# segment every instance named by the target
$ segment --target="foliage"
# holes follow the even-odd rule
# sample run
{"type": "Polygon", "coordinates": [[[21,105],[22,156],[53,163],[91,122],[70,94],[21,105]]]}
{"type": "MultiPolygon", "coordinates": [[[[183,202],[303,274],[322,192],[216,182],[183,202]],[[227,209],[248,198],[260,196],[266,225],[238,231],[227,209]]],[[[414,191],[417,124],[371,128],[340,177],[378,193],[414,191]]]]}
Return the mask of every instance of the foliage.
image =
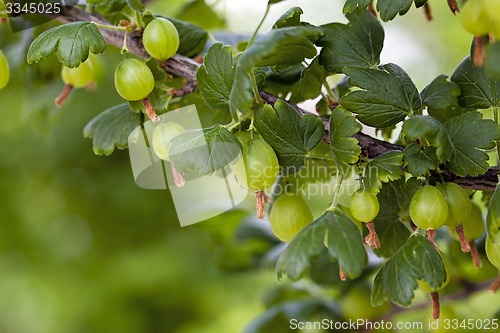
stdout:
{"type": "MultiPolygon", "coordinates": [[[[306,280],[314,287],[298,292],[291,287],[268,305],[268,310],[247,327],[247,332],[273,332],[293,317],[312,321],[315,312],[341,319],[346,315],[336,307],[345,284],[347,289],[372,282],[371,303],[376,307],[388,302],[405,307],[412,305],[420,280],[433,288],[440,287],[447,277],[440,252],[452,241],[447,232],[439,229],[436,244],[433,233],[420,230],[412,223],[408,210],[413,194],[423,185],[454,181],[472,189],[471,200],[483,198],[488,210],[488,241],[496,242],[499,225],[498,190],[491,196],[498,172],[491,159],[493,149],[500,151],[500,84],[497,64],[500,60],[499,43],[481,36],[474,36],[472,51],[449,76],[439,73],[424,89],[399,64],[380,63],[385,37],[383,22],[405,15],[413,5],[431,10],[426,0],[378,1],[347,0],[342,9],[349,23],[330,22],[321,26],[302,21],[303,10],[295,6],[281,15],[268,32],[210,40],[206,27],[221,27],[225,21],[203,1],[192,1],[175,17],[169,18],[178,33],[180,41],[178,53],[168,60],[146,59],[142,43],[142,32],[155,16],[141,1],[131,0],[88,1],[86,11],[78,6],[72,14],[66,13],[59,20],[65,23],[47,29],[39,28],[27,51],[27,63],[41,71],[57,54],[57,61],[72,69],[87,60],[92,63],[93,85],[102,90],[98,70],[106,72],[95,56],[114,46],[121,46],[122,57],[148,60],[144,69],[154,77],[154,88],[147,98],[109,106],[84,126],[84,136],[92,140],[95,155],[111,155],[116,148],[126,149],[130,135],[144,124],[173,109],[196,103],[204,129],[190,129],[176,136],[168,146],[171,169],[185,177],[194,171],[196,177],[213,174],[229,165],[238,169],[237,159],[247,141],[262,138],[280,163],[280,176],[273,191],[257,191],[257,210],[261,216],[268,195],[276,200],[278,187],[290,188],[308,199],[315,220],[305,225],[286,246],[273,237],[268,225],[247,220],[236,227],[225,226],[213,232],[221,247],[219,267],[228,271],[246,271],[262,266],[276,267],[278,278],[286,277],[292,281],[306,280]],[[359,188],[377,195],[381,210],[373,220],[360,224],[343,204],[346,196],[359,188]],[[382,247],[367,251],[363,243],[365,224],[369,232],[365,242],[375,234],[382,247]],[[363,125],[381,132],[386,141],[363,134],[363,125]],[[318,99],[317,114],[296,103],[318,99]],[[205,13],[211,22],[205,22],[192,13],[205,13]],[[328,198],[313,189],[329,188],[328,198]]],[[[59,69],[49,68],[50,75],[41,75],[39,86],[57,87],[52,78],[59,69]]],[[[500,26],[493,14],[488,14],[494,37],[500,26]]],[[[476,275],[478,282],[492,277],[487,271],[476,275]]],[[[58,99],[65,99],[73,87],[66,86],[58,99]]],[[[80,101],[79,92],[74,88],[70,100],[80,101]]],[[[484,243],[480,242],[476,257],[484,254],[484,243]]],[[[266,9],[277,8],[274,4],[284,2],[270,0],[266,9]]],[[[121,85],[127,86],[127,80],[138,79],[124,76],[121,85]]],[[[244,218],[239,215],[233,219],[238,225],[244,218]]]]}

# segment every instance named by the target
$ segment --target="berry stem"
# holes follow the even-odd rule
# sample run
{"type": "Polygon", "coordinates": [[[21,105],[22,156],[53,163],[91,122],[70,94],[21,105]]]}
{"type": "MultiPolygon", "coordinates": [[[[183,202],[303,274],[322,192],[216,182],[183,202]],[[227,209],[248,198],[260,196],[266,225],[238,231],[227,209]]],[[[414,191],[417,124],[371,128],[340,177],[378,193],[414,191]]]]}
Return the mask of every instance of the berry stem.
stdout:
{"type": "Polygon", "coordinates": [[[486,49],[485,40],[483,36],[475,36],[474,39],[474,45],[473,60],[475,67],[479,67],[483,66],[485,60],[486,54],[486,49]]]}
{"type": "Polygon", "coordinates": [[[179,188],[184,186],[185,184],[185,180],[183,176],[177,171],[173,163],[171,162],[170,161],[171,170],[174,180],[175,185],[179,188]]]}
{"type": "Polygon", "coordinates": [[[476,244],[474,241],[470,241],[469,243],[471,256],[473,263],[476,269],[478,269],[482,267],[482,264],[479,252],[478,251],[476,244]]]}
{"type": "Polygon", "coordinates": [[[347,279],[347,278],[340,264],[339,265],[339,276],[341,281],[346,281],[347,279]]]}
{"type": "Polygon", "coordinates": [[[252,35],[249,41],[248,40],[247,48],[251,46],[259,31],[263,23],[267,17],[269,13],[271,5],[272,4],[268,3],[265,13],[256,29],[252,35]]]}
{"type": "Polygon", "coordinates": [[[428,239],[438,252],[439,252],[439,249],[435,241],[435,239],[436,231],[433,229],[428,229],[426,232],[427,237],[428,239]]]}
{"type": "Polygon", "coordinates": [[[439,293],[437,292],[431,292],[430,295],[432,303],[432,318],[435,320],[439,319],[440,315],[440,306],[439,293]]]}
{"type": "Polygon", "coordinates": [[[500,272],[499,274],[495,280],[494,280],[490,286],[490,289],[494,294],[500,286],[500,272]]]}
{"type": "Polygon", "coordinates": [[[153,122],[156,122],[160,120],[159,116],[156,113],[152,105],[148,99],[147,98],[141,101],[141,102],[145,108],[147,114],[149,119],[153,122]]]}
{"type": "Polygon", "coordinates": [[[471,250],[468,239],[467,238],[464,232],[464,230],[462,225],[458,225],[455,229],[459,237],[459,239],[461,246],[462,252],[467,253],[471,251],[471,250]]]}
{"type": "Polygon", "coordinates": [[[373,2],[372,0],[368,6],[368,10],[373,16],[377,18],[377,13],[374,7],[373,2]]]}
{"type": "Polygon", "coordinates": [[[269,199],[265,193],[264,191],[257,191],[256,193],[255,191],[256,199],[256,205],[257,217],[262,220],[263,218],[264,220],[265,212],[265,205],[269,200],[269,199]]]}
{"type": "Polygon", "coordinates": [[[447,0],[449,8],[455,16],[457,12],[460,12],[459,7],[456,0],[447,0]]]}
{"type": "Polygon", "coordinates": [[[425,17],[428,22],[432,21],[433,17],[431,8],[428,2],[426,2],[423,7],[425,17]]]}
{"type": "Polygon", "coordinates": [[[372,247],[374,249],[378,249],[382,246],[379,240],[378,235],[375,229],[375,226],[373,222],[367,222],[366,225],[369,231],[368,235],[365,239],[365,243],[372,247]]]}
{"type": "Polygon", "coordinates": [[[66,84],[63,89],[59,95],[55,100],[55,103],[58,108],[61,108],[64,104],[68,98],[70,94],[73,89],[73,86],[71,85],[66,84]]]}

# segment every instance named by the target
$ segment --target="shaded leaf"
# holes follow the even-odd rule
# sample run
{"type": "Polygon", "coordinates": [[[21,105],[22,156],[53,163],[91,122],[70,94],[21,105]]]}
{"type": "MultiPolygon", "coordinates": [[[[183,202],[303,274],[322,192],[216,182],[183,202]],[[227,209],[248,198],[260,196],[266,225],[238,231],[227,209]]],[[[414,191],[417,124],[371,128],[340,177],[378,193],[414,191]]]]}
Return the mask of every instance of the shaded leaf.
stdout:
{"type": "Polygon", "coordinates": [[[225,46],[221,43],[214,43],[208,50],[204,58],[203,64],[199,68],[197,72],[197,83],[204,100],[208,105],[210,107],[214,109],[225,109],[229,110],[229,100],[234,78],[234,64],[232,54],[232,48],[229,46],[225,46]]]}
{"type": "Polygon", "coordinates": [[[404,175],[402,168],[403,162],[403,153],[399,151],[393,151],[378,156],[368,162],[365,168],[365,171],[363,175],[363,185],[366,190],[378,193],[382,187],[382,182],[386,183],[398,179],[404,175]]]}
{"type": "Polygon", "coordinates": [[[441,162],[448,161],[452,156],[454,149],[453,143],[444,125],[432,117],[425,115],[417,115],[419,116],[414,116],[404,122],[401,135],[403,142],[409,142],[419,139],[422,146],[427,144],[436,148],[436,155],[441,162]]]}
{"type": "Polygon", "coordinates": [[[339,106],[333,110],[330,119],[330,144],[334,161],[337,168],[345,174],[348,173],[349,165],[357,162],[362,149],[358,144],[358,140],[351,136],[361,130],[361,125],[356,121],[355,117],[341,106],[339,106]]]}
{"type": "Polygon", "coordinates": [[[362,9],[366,9],[372,1],[373,0],[347,0],[344,5],[343,8],[343,12],[344,14],[349,13],[354,13],[358,8],[362,9]]]}
{"type": "Polygon", "coordinates": [[[284,100],[278,100],[273,107],[266,105],[261,109],[256,110],[255,115],[255,126],[261,135],[272,147],[276,153],[280,164],[284,169],[285,174],[297,172],[304,165],[304,161],[309,152],[320,142],[324,134],[324,126],[320,119],[312,115],[305,115],[301,116],[290,106],[284,100]]]}
{"type": "Polygon", "coordinates": [[[386,22],[390,20],[394,19],[397,14],[402,15],[408,12],[414,0],[377,0],[377,10],[379,13],[382,20],[386,22]]]}
{"type": "Polygon", "coordinates": [[[487,75],[491,78],[496,80],[500,80],[500,43],[494,43],[487,46],[486,55],[486,60],[484,65],[484,69],[487,75]]]}
{"type": "Polygon", "coordinates": [[[211,174],[227,165],[235,160],[240,153],[242,148],[240,143],[234,135],[221,125],[214,125],[216,126],[200,130],[192,130],[181,133],[173,139],[169,151],[170,160],[175,166],[178,172],[182,174],[187,174],[193,171],[198,172],[203,175],[211,174]]]}
{"type": "Polygon", "coordinates": [[[404,70],[394,64],[380,65],[380,69],[358,68],[348,68],[344,71],[349,77],[349,84],[360,88],[364,90],[356,90],[344,96],[341,100],[341,104],[352,112],[357,114],[357,118],[363,123],[369,126],[380,128],[393,126],[415,111],[422,109],[422,101],[414,84],[404,70]]]}
{"type": "Polygon", "coordinates": [[[486,109],[493,106],[500,106],[500,84],[496,81],[489,78],[482,68],[474,66],[470,57],[466,57],[462,62],[455,70],[451,77],[451,80],[460,86],[462,93],[459,98],[460,104],[463,108],[480,109],[486,109]]]}
{"type": "Polygon", "coordinates": [[[442,285],[446,278],[446,273],[443,261],[439,253],[427,239],[418,234],[414,234],[384,265],[377,274],[374,281],[372,292],[372,305],[377,306],[381,305],[385,302],[391,302],[401,306],[409,306],[414,296],[414,290],[418,289],[418,284],[417,280],[423,280],[432,288],[437,288],[442,285]]]}
{"type": "Polygon", "coordinates": [[[93,150],[96,155],[109,155],[113,152],[115,148],[124,149],[128,147],[128,138],[131,132],[138,126],[140,126],[140,117],[138,114],[131,112],[128,104],[121,104],[104,111],[91,120],[84,128],[84,137],[87,138],[92,139],[93,145],[93,150]]]}
{"type": "Polygon", "coordinates": [[[293,281],[297,281],[310,267],[310,259],[320,255],[324,247],[325,235],[327,235],[327,242],[330,255],[336,257],[347,275],[352,278],[358,277],[362,272],[367,263],[367,257],[359,229],[356,226],[341,210],[337,209],[333,211],[328,211],[303,229],[290,243],[283,253],[278,261],[277,267],[278,277],[280,278],[285,274],[293,281]]]}
{"type": "Polygon", "coordinates": [[[461,93],[461,89],[456,83],[448,81],[446,75],[441,75],[434,79],[421,93],[422,102],[427,106],[429,114],[443,123],[452,117],[462,114],[462,110],[459,106],[458,97],[461,93]]]}
{"type": "Polygon", "coordinates": [[[196,25],[189,22],[184,21],[169,17],[167,18],[173,23],[177,30],[179,35],[180,43],[179,48],[176,52],[187,57],[193,57],[201,53],[204,49],[209,36],[207,31],[196,25]]]}
{"type": "Polygon", "coordinates": [[[85,61],[89,55],[89,51],[95,54],[104,52],[106,48],[106,42],[95,25],[90,22],[74,22],[58,26],[45,31],[36,38],[30,46],[27,56],[27,60],[28,64],[35,63],[56,53],[58,58],[65,66],[73,68],[78,67],[80,63],[85,61]]]}
{"type": "Polygon", "coordinates": [[[422,176],[426,174],[431,170],[435,170],[439,165],[439,161],[436,155],[436,148],[431,146],[427,147],[421,147],[417,144],[412,143],[406,147],[404,151],[404,165],[412,175],[417,177],[422,176]]]}
{"type": "Polygon", "coordinates": [[[347,14],[350,24],[333,23],[322,26],[325,35],[316,43],[323,47],[320,54],[320,62],[330,73],[342,73],[345,67],[373,67],[379,64],[384,40],[384,31],[378,20],[365,10],[358,10],[351,14],[347,14]]]}
{"type": "Polygon", "coordinates": [[[382,257],[391,257],[400,247],[406,243],[411,234],[406,222],[401,220],[400,216],[408,209],[409,202],[413,193],[413,186],[416,185],[415,178],[412,178],[406,183],[404,179],[384,184],[380,192],[377,196],[380,206],[380,211],[373,221],[381,244],[380,248],[374,250],[375,254],[382,257]]]}
{"type": "Polygon", "coordinates": [[[298,27],[290,27],[278,29],[274,29],[263,35],[258,36],[253,43],[237,60],[233,87],[230,96],[230,110],[234,117],[236,117],[237,111],[244,112],[252,108],[256,97],[254,94],[254,68],[266,66],[290,66],[300,64],[305,58],[313,58],[317,52],[313,42],[322,36],[322,30],[316,27],[310,26],[302,26],[298,27]]]}
{"type": "Polygon", "coordinates": [[[363,271],[367,264],[367,257],[366,253],[359,229],[349,218],[346,214],[339,209],[334,210],[336,211],[324,213],[323,217],[328,220],[327,231],[327,244],[330,254],[338,259],[340,265],[345,273],[352,279],[359,277],[363,271]]]}
{"type": "Polygon", "coordinates": [[[303,10],[299,7],[292,7],[279,18],[273,26],[273,29],[276,29],[285,27],[298,26],[301,24],[300,17],[303,13],[303,10]]]}
{"type": "Polygon", "coordinates": [[[450,119],[445,125],[455,148],[450,160],[447,165],[451,172],[462,177],[468,175],[475,177],[486,172],[489,166],[488,162],[489,156],[483,150],[494,149],[496,140],[500,139],[500,126],[493,121],[488,119],[484,119],[480,112],[475,111],[473,112],[467,112],[460,116],[450,119]]]}

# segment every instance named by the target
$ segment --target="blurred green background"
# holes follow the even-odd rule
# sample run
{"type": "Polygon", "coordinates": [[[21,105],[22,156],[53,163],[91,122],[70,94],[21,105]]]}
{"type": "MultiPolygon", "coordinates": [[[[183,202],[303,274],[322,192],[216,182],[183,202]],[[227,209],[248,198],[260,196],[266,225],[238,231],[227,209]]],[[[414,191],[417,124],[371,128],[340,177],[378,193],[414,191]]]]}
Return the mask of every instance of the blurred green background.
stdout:
{"type": "MultiPolygon", "coordinates": [[[[60,65],[54,58],[29,67],[23,59],[34,31],[11,34],[9,25],[0,25],[0,47],[6,54],[11,65],[11,82],[0,95],[0,333],[81,333],[85,332],[112,333],[238,333],[265,309],[263,301],[266,291],[288,282],[277,282],[273,269],[261,269],[253,253],[268,250],[265,245],[233,240],[232,234],[241,222],[249,217],[247,212],[239,211],[227,213],[213,220],[184,228],[180,227],[168,192],[143,190],[134,184],[127,151],[117,151],[110,157],[95,156],[92,152],[91,141],[83,138],[82,129],[89,120],[105,109],[122,102],[113,87],[113,70],[105,70],[96,90],[75,90],[63,109],[56,109],[52,102],[64,85],[59,78],[60,65]]],[[[427,24],[422,13],[412,8],[410,15],[385,24],[387,39],[382,62],[396,62],[406,69],[421,89],[440,73],[449,74],[467,53],[471,38],[462,31],[457,19],[449,12],[445,1],[429,1],[435,13],[435,21],[427,24]]],[[[152,10],[195,22],[212,31],[225,30],[250,33],[257,25],[268,1],[211,1],[214,11],[202,1],[151,1],[152,10]]],[[[268,29],[277,17],[294,5],[303,7],[305,20],[318,24],[344,19],[341,14],[342,1],[285,1],[273,7],[262,31],[268,29]]],[[[498,297],[482,292],[452,310],[452,316],[480,318],[492,318],[498,306],[498,297]]],[[[105,68],[113,68],[122,58],[117,50],[110,48],[99,58],[105,68]]],[[[428,320],[429,307],[405,314],[402,320],[428,320]]],[[[304,282],[293,288],[314,288],[304,282]]],[[[419,295],[417,301],[425,301],[425,295],[419,295]]],[[[363,309],[358,309],[359,317],[364,317],[363,309]]],[[[367,305],[369,297],[359,300],[367,305]]]]}

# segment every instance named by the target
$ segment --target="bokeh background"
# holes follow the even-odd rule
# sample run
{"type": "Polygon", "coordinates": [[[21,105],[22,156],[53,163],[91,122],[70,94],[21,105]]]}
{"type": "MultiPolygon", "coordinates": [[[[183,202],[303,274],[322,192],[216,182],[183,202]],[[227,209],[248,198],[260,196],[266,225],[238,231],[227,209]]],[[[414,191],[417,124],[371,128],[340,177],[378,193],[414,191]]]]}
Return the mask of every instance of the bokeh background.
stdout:
{"type": "MultiPolygon", "coordinates": [[[[40,64],[28,66],[25,62],[26,49],[33,36],[33,30],[12,34],[9,25],[0,25],[0,47],[6,54],[11,65],[12,76],[9,86],[0,92],[0,333],[239,333],[257,316],[266,310],[264,301],[271,291],[290,284],[286,281],[278,282],[273,269],[260,263],[253,253],[268,250],[264,244],[235,239],[233,235],[242,221],[254,220],[248,211],[236,210],[206,222],[184,228],[180,228],[168,191],[145,191],[134,184],[127,151],[117,151],[109,157],[94,156],[90,140],[84,139],[82,129],[89,120],[107,108],[122,102],[113,86],[113,67],[122,59],[118,51],[110,47],[100,59],[104,69],[96,89],[74,91],[64,108],[56,109],[52,102],[64,85],[59,78],[60,65],[55,59],[43,60],[40,64]]],[[[386,24],[386,43],[382,62],[395,62],[407,70],[420,89],[441,73],[448,74],[468,54],[471,37],[462,30],[458,19],[449,12],[445,1],[430,0],[435,19],[429,24],[421,12],[412,7],[409,15],[386,24]]],[[[251,33],[265,11],[266,0],[235,0],[203,1],[170,0],[148,2],[152,10],[193,22],[214,32],[223,31],[251,33]]],[[[292,6],[302,6],[305,20],[317,24],[347,20],[341,15],[342,0],[288,0],[273,6],[261,31],[267,31],[279,16],[292,6]]],[[[485,291],[474,294],[465,304],[453,304],[447,311],[458,317],[491,318],[496,311],[499,300],[485,291]]],[[[429,307],[421,308],[397,316],[403,320],[428,320],[429,307]]],[[[366,307],[370,297],[364,293],[358,303],[366,307]]],[[[360,319],[365,310],[358,308],[360,319]]],[[[420,294],[416,301],[427,299],[420,294]]]]}

